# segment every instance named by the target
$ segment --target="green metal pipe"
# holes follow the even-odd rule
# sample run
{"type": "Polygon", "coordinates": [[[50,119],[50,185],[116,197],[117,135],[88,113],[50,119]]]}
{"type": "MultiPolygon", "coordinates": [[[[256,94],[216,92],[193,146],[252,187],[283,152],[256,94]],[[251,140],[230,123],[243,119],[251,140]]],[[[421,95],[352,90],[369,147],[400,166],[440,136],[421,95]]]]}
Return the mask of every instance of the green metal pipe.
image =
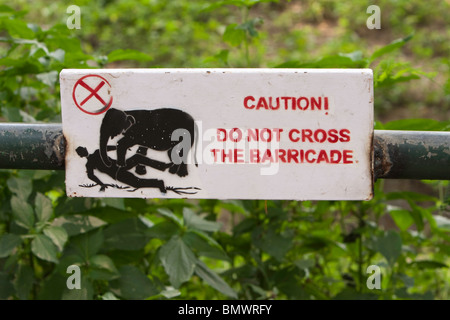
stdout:
{"type": "Polygon", "coordinates": [[[450,132],[409,131],[375,130],[374,139],[374,173],[375,179],[418,179],[441,180],[450,180],[450,132]]]}
{"type": "MultiPolygon", "coordinates": [[[[375,130],[374,137],[374,179],[415,179],[450,180],[450,132],[391,131],[375,130]]],[[[61,124],[38,124],[4,123],[0,125],[0,168],[13,169],[29,169],[64,170],[65,142],[61,124]]]]}
{"type": "Polygon", "coordinates": [[[65,140],[62,131],[62,124],[33,124],[11,123],[0,123],[0,168],[11,169],[32,169],[55,170],[64,170],[65,146],[65,140]]]}

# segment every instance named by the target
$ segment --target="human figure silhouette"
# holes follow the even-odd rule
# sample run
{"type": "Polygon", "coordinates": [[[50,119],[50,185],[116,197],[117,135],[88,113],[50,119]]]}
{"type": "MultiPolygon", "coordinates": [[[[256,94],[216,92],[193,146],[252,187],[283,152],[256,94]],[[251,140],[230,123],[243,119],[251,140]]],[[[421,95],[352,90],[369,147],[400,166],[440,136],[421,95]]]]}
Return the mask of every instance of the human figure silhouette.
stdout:
{"type": "MultiPolygon", "coordinates": [[[[97,170],[106,174],[115,180],[126,184],[137,189],[142,188],[158,188],[162,193],[166,193],[166,188],[163,180],[155,179],[144,179],[136,177],[135,175],[128,171],[134,167],[139,165],[152,167],[160,171],[164,171],[172,165],[171,163],[166,163],[148,158],[141,154],[136,154],[126,160],[126,167],[119,167],[116,160],[110,159],[112,164],[109,167],[104,164],[98,149],[91,154],[89,154],[86,148],[81,146],[76,149],[77,154],[81,157],[86,157],[87,159],[86,167],[87,177],[101,186],[100,191],[104,191],[109,186],[104,183],[94,174],[94,170],[97,170]]],[[[108,150],[115,150],[116,146],[108,146],[108,150]]]]}

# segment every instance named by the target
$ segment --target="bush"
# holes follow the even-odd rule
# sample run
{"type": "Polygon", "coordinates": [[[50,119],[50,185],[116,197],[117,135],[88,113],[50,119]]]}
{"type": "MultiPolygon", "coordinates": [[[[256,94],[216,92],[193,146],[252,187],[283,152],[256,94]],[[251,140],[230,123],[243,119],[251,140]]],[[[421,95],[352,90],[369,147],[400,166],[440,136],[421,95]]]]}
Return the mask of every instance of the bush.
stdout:
{"type": "MultiPolygon", "coordinates": [[[[427,192],[383,192],[383,181],[377,182],[374,200],[367,202],[324,201],[249,201],[67,198],[64,194],[64,173],[50,171],[0,170],[0,299],[225,299],[448,299],[449,263],[450,202],[448,182],[424,182],[427,192]],[[69,290],[66,285],[70,265],[79,266],[82,274],[81,290],[69,290]],[[369,290],[366,284],[370,264],[381,267],[381,290],[369,290]]],[[[398,84],[411,85],[424,75],[432,77],[398,58],[405,46],[415,40],[406,36],[369,53],[362,45],[353,45],[344,35],[339,47],[352,49],[343,53],[329,52],[319,58],[286,51],[287,44],[272,52],[266,44],[270,36],[258,14],[269,16],[274,12],[288,16],[291,4],[249,0],[210,2],[169,1],[104,1],[99,11],[96,3],[86,1],[81,9],[86,13],[82,31],[78,34],[59,24],[45,28],[27,22],[25,12],[0,5],[0,101],[3,120],[13,122],[60,122],[60,109],[58,75],[63,68],[88,68],[122,66],[220,67],[249,66],[374,68],[377,99],[398,84]],[[133,14],[121,14],[130,10],[133,14]]],[[[412,119],[387,123],[377,122],[375,128],[428,130],[450,130],[450,122],[412,119]]],[[[350,7],[335,3],[307,7],[306,14],[314,23],[327,18],[336,5],[338,12],[351,12],[350,7]]],[[[282,40],[294,46],[305,47],[307,34],[299,31],[287,35],[282,40]]],[[[407,99],[406,86],[400,87],[399,100],[407,99]]],[[[418,14],[419,21],[430,18],[427,12],[418,14]]],[[[47,10],[50,17],[57,10],[51,5],[47,10]]]]}

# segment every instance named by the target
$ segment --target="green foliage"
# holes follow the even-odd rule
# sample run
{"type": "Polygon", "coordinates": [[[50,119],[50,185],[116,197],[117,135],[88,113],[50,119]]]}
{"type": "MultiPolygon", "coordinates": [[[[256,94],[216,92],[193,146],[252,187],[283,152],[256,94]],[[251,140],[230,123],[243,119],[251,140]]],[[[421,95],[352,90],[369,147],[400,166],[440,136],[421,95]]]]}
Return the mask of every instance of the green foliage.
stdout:
{"type": "MultiPolygon", "coordinates": [[[[425,182],[432,194],[383,191],[383,182],[376,182],[374,199],[368,202],[323,201],[248,201],[66,198],[63,173],[46,171],[1,170],[0,178],[0,299],[234,299],[448,299],[450,291],[449,284],[450,193],[446,182],[425,182]],[[382,268],[382,290],[368,290],[366,268],[374,264],[382,268]],[[70,290],[66,287],[67,267],[77,265],[81,270],[81,290],[70,290]]],[[[62,68],[88,68],[126,66],[153,67],[251,67],[275,66],[286,68],[373,68],[376,88],[377,114],[389,111],[393,101],[415,105],[406,90],[409,86],[417,90],[417,83],[434,75],[416,68],[401,56],[407,50],[422,57],[448,56],[448,47],[436,32],[425,38],[422,32],[402,23],[393,23],[393,29],[400,31],[399,40],[384,41],[385,45],[369,48],[347,29],[358,23],[364,25],[367,16],[354,13],[364,12],[368,3],[361,1],[351,3],[306,1],[300,15],[296,3],[258,0],[202,1],[139,1],[117,0],[102,2],[81,1],[82,30],[68,30],[65,25],[47,23],[45,28],[30,22],[44,2],[18,2],[17,9],[28,8],[29,13],[0,5],[0,112],[5,121],[60,122],[60,108],[58,75],[62,68]],[[332,16],[338,26],[347,32],[323,46],[314,45],[317,25],[332,16]],[[424,45],[429,40],[435,45],[430,52],[424,45]],[[414,32],[414,37],[400,37],[414,32]]],[[[393,22],[403,20],[403,5],[415,21],[429,21],[431,15],[441,14],[442,4],[434,6],[402,0],[398,6],[383,0],[393,22]]],[[[441,121],[409,116],[402,120],[376,122],[376,129],[415,130],[450,130],[450,124],[445,116],[441,121]]],[[[443,91],[430,100],[448,112],[448,79],[443,91]]],[[[66,11],[62,4],[56,3],[46,9],[49,20],[54,15],[66,11]]]]}

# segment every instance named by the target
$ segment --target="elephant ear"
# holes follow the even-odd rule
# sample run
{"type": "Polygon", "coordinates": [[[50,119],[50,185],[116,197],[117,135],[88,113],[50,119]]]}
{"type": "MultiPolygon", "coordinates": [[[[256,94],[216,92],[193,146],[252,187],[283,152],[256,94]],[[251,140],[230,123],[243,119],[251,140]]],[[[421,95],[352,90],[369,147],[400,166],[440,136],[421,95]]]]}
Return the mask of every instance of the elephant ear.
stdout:
{"type": "Polygon", "coordinates": [[[107,111],[107,112],[103,120],[101,125],[100,134],[106,137],[113,138],[124,131],[128,126],[127,115],[122,111],[115,109],[111,109],[107,111]]]}
{"type": "Polygon", "coordinates": [[[124,128],[124,132],[125,132],[132,126],[136,123],[136,121],[134,117],[135,116],[129,115],[127,115],[126,119],[127,125],[125,129],[124,128]]]}

